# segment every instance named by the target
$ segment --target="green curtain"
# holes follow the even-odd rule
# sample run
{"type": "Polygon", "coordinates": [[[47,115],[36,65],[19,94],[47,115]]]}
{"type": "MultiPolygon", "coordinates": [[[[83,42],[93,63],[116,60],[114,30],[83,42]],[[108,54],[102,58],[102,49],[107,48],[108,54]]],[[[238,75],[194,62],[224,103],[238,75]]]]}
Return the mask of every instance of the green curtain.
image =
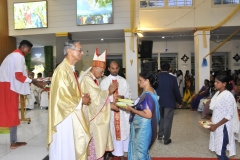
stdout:
{"type": "Polygon", "coordinates": [[[53,46],[44,46],[45,61],[45,74],[46,78],[48,76],[48,72],[51,71],[53,71],[53,46]]]}
{"type": "Polygon", "coordinates": [[[27,67],[28,71],[31,71],[31,53],[26,56],[25,57],[25,63],[27,67]]]}

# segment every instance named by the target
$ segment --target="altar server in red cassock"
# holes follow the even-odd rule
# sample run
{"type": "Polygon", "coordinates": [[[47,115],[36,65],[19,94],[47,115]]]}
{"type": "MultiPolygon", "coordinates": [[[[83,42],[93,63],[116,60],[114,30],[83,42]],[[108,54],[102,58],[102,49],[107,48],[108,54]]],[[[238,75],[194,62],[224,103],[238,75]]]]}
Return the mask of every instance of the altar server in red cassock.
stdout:
{"type": "Polygon", "coordinates": [[[5,58],[0,67],[0,112],[0,127],[10,127],[10,138],[11,144],[10,148],[13,149],[28,144],[25,142],[17,142],[17,126],[20,124],[18,107],[19,105],[19,94],[26,95],[30,94],[30,87],[29,83],[32,83],[37,86],[42,88],[47,84],[44,82],[38,82],[37,80],[28,78],[27,69],[25,64],[25,60],[24,56],[29,54],[32,47],[32,43],[26,40],[20,42],[19,48],[14,51],[5,58]]]}

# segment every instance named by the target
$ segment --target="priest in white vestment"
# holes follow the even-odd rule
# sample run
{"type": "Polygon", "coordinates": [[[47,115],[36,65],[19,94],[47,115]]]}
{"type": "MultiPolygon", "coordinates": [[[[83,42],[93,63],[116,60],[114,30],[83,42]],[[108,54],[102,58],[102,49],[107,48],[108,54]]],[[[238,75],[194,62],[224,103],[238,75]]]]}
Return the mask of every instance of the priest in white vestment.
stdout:
{"type": "MultiPolygon", "coordinates": [[[[124,153],[128,151],[129,136],[130,127],[129,120],[129,112],[124,111],[120,109],[120,111],[119,112],[111,111],[111,113],[110,128],[114,146],[114,151],[111,153],[115,156],[120,157],[123,159],[124,153]],[[119,130],[116,128],[120,128],[119,130]]],[[[111,61],[108,70],[110,71],[110,75],[102,80],[100,85],[102,90],[107,90],[111,84],[115,81],[119,83],[118,89],[115,93],[119,98],[123,98],[130,99],[131,95],[129,85],[126,80],[122,77],[118,75],[119,69],[120,68],[117,62],[115,61],[111,61]]],[[[110,101],[113,102],[113,94],[110,98],[110,101]]]]}
{"type": "Polygon", "coordinates": [[[87,160],[87,155],[88,151],[87,149],[90,139],[90,134],[89,129],[86,123],[81,106],[82,104],[86,105],[90,103],[90,97],[86,94],[82,94],[79,85],[74,66],[77,61],[81,60],[83,53],[81,46],[79,41],[70,40],[65,43],[64,47],[64,51],[65,59],[58,66],[54,72],[52,79],[49,102],[48,127],[48,131],[47,144],[50,148],[49,155],[50,160],[87,160]]]}

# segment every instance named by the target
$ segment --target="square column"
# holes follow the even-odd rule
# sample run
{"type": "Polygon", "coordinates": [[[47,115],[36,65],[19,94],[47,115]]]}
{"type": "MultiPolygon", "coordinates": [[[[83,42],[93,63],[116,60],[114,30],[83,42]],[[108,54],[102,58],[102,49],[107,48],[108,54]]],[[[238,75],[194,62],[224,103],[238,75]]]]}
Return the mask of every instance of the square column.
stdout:
{"type": "Polygon", "coordinates": [[[204,80],[206,79],[210,80],[210,55],[206,57],[207,62],[207,66],[202,66],[203,58],[205,56],[210,52],[210,31],[205,31],[206,41],[206,46],[204,46],[204,40],[203,31],[196,31],[194,34],[194,38],[195,56],[195,93],[197,93],[201,88],[204,84],[204,80]]]}
{"type": "Polygon", "coordinates": [[[138,96],[138,73],[139,75],[138,66],[138,50],[137,37],[131,34],[133,33],[130,32],[125,32],[125,55],[126,73],[126,79],[130,87],[131,92],[132,94],[131,98],[134,99],[136,99],[138,96]],[[130,46],[134,45],[133,46],[133,47],[130,46]]]}
{"type": "Polygon", "coordinates": [[[67,40],[71,40],[72,39],[72,35],[67,32],[59,32],[54,34],[56,34],[56,64],[58,64],[62,62],[65,57],[63,49],[64,49],[64,44],[67,40]]]}

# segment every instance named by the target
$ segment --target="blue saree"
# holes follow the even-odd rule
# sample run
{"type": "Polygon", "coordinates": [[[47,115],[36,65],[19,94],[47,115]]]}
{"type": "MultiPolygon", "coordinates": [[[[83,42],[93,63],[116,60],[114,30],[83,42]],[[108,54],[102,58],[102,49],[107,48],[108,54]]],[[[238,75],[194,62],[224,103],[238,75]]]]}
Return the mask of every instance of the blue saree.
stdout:
{"type": "Polygon", "coordinates": [[[141,96],[137,99],[139,100],[137,104],[136,105],[136,109],[141,111],[146,109],[150,109],[152,113],[152,117],[151,119],[147,119],[139,116],[132,113],[130,117],[130,138],[128,152],[128,160],[151,160],[151,158],[149,154],[149,150],[157,137],[157,126],[160,119],[160,116],[159,105],[156,93],[155,94],[148,92],[143,92],[141,96]]]}

